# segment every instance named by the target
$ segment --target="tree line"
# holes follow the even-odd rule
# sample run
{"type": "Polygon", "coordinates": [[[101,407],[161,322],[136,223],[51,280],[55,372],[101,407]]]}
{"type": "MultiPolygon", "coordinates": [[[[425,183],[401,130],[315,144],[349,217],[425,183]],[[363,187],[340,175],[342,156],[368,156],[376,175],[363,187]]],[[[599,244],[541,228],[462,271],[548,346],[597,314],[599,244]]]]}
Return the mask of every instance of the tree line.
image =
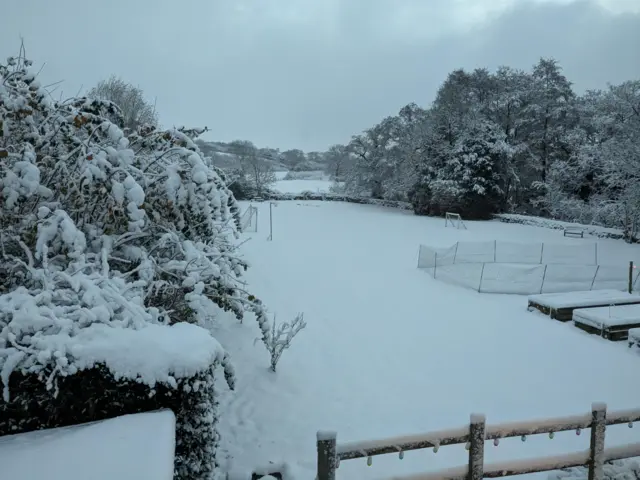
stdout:
{"type": "MultiPolygon", "coordinates": [[[[275,181],[274,170],[280,168],[295,171],[322,169],[336,182],[333,189],[337,193],[387,200],[410,201],[418,215],[440,215],[451,210],[471,219],[486,219],[497,213],[507,212],[537,215],[562,220],[620,228],[630,242],[637,238],[640,221],[640,80],[632,80],[600,90],[576,93],[556,60],[543,58],[529,72],[503,66],[492,72],[483,67],[468,72],[461,68],[450,73],[438,90],[431,105],[422,107],[412,103],[351,139],[347,145],[336,144],[324,152],[306,152],[296,149],[284,151],[273,148],[259,148],[246,139],[230,142],[211,154],[214,164],[223,157],[232,160],[225,166],[230,188],[239,199],[263,195],[275,181]]],[[[141,102],[129,101],[129,105],[139,106],[141,102]]],[[[147,118],[151,108],[147,103],[147,118]]]]}
{"type": "Polygon", "coordinates": [[[408,200],[413,204],[415,213],[423,215],[439,215],[446,211],[455,211],[468,218],[485,219],[498,212],[514,212],[621,228],[629,240],[637,236],[640,205],[640,80],[635,80],[578,95],[556,60],[543,58],[529,72],[501,66],[494,72],[481,68],[470,72],[460,69],[451,72],[439,89],[432,104],[424,109],[412,103],[351,139],[347,145],[334,145],[326,154],[341,184],[342,193],[385,199],[408,200]]]}

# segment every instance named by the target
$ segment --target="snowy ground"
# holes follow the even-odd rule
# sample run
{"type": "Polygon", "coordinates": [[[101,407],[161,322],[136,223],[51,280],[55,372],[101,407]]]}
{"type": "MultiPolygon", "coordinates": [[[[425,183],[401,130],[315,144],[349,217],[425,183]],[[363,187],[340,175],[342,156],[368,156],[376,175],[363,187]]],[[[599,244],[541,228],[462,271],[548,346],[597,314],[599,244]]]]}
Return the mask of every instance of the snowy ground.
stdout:
{"type": "MultiPolygon", "coordinates": [[[[282,321],[303,310],[308,326],[284,355],[276,375],[267,372],[268,357],[260,343],[252,345],[259,332],[250,321],[215,334],[230,351],[238,371],[238,391],[224,398],[221,428],[227,467],[243,469],[286,460],[296,479],[314,479],[316,430],[337,430],[339,442],[373,439],[464,426],[472,412],[486,413],[488,424],[588,412],[593,401],[606,401],[610,409],[640,407],[640,383],[636,381],[640,357],[629,350],[527,310],[525,296],[484,294],[439,282],[415,267],[419,243],[445,247],[459,240],[487,240],[542,241],[574,244],[596,241],[592,238],[571,239],[554,230],[497,222],[467,222],[468,231],[444,228],[444,221],[380,207],[333,202],[281,202],[273,211],[273,241],[268,243],[268,203],[260,204],[260,230],[242,248],[252,267],[246,276],[252,289],[282,321]]],[[[407,453],[401,462],[396,455],[375,457],[371,468],[362,460],[345,461],[340,467],[337,478],[370,479],[466,464],[467,454],[462,446],[407,453]]],[[[499,448],[487,443],[487,462],[567,452],[588,448],[588,434],[568,433],[549,439],[545,436],[501,442],[499,448]]],[[[598,240],[600,249],[616,261],[640,260],[640,248],[614,240],[598,240]]],[[[607,429],[607,447],[640,440],[640,431],[623,426],[607,429]]]]}
{"type": "Polygon", "coordinates": [[[328,193],[333,182],[327,179],[319,180],[285,180],[283,179],[287,172],[276,172],[276,178],[278,179],[273,187],[277,191],[283,193],[288,193],[297,194],[306,191],[310,191],[314,193],[328,193]]]}
{"type": "Polygon", "coordinates": [[[103,421],[62,428],[52,429],[0,437],[0,478],[10,480],[142,480],[172,480],[174,468],[175,416],[170,410],[156,412],[127,415],[103,421]]]}

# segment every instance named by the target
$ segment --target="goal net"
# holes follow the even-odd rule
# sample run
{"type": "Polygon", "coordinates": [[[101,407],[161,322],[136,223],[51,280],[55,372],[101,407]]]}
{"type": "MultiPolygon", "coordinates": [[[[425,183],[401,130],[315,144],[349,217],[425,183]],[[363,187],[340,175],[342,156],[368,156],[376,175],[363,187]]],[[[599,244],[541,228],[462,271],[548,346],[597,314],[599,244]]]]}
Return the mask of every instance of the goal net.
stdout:
{"type": "Polygon", "coordinates": [[[466,226],[463,221],[459,213],[447,212],[445,214],[445,227],[450,225],[455,228],[462,229],[460,228],[466,229],[466,226]]]}
{"type": "Polygon", "coordinates": [[[242,232],[251,233],[257,232],[258,224],[258,211],[257,207],[250,205],[241,216],[241,228],[242,232]]]}

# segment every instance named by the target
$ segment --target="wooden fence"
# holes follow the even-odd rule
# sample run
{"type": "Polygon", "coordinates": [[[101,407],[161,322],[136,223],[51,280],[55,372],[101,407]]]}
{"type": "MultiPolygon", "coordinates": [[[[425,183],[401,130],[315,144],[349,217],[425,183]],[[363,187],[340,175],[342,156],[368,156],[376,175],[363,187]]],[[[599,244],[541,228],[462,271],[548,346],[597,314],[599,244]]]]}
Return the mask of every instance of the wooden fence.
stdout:
{"type": "Polygon", "coordinates": [[[602,480],[604,462],[640,456],[640,442],[618,447],[604,449],[606,425],[628,424],[631,428],[634,422],[640,421],[640,409],[612,412],[607,415],[606,404],[594,403],[590,414],[528,422],[505,423],[487,427],[484,415],[472,414],[469,426],[419,435],[338,445],[336,432],[317,432],[317,480],[334,480],[341,461],[365,457],[370,466],[373,456],[394,453],[403,457],[405,451],[432,448],[436,451],[442,446],[464,444],[469,452],[468,464],[440,471],[417,474],[394,478],[389,480],[478,480],[549,471],[572,467],[588,466],[588,480],[602,480]],[[484,465],[484,441],[489,440],[496,442],[503,438],[520,437],[524,439],[529,435],[548,434],[552,439],[554,433],[575,430],[578,435],[584,429],[590,429],[590,448],[584,451],[554,456],[484,465]]]}

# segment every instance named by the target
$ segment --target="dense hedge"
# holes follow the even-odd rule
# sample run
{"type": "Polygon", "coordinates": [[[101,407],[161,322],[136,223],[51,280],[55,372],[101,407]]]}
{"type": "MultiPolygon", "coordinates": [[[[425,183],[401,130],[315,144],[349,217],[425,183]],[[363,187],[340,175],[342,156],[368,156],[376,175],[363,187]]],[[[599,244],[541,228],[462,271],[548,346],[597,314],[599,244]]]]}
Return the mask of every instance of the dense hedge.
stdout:
{"type": "Polygon", "coordinates": [[[605,227],[590,225],[573,224],[556,220],[538,217],[529,216],[514,214],[497,214],[493,216],[500,221],[506,223],[513,223],[538,227],[561,230],[568,226],[579,226],[584,229],[584,233],[600,238],[623,239],[625,238],[622,232],[617,232],[612,229],[605,229],[605,227]]]}
{"type": "Polygon", "coordinates": [[[271,191],[260,197],[264,200],[283,201],[335,201],[360,204],[374,205],[393,208],[397,208],[405,210],[412,210],[413,206],[407,202],[388,200],[377,199],[365,197],[357,197],[345,195],[308,192],[302,192],[298,194],[285,194],[271,191]]]}
{"type": "Polygon", "coordinates": [[[190,378],[178,378],[173,386],[159,382],[152,388],[145,384],[129,380],[115,379],[103,365],[92,369],[81,371],[74,375],[59,377],[56,390],[46,390],[45,383],[35,375],[27,375],[15,372],[10,376],[9,385],[10,398],[8,403],[0,398],[0,436],[97,421],[128,414],[147,412],[167,408],[172,410],[176,417],[176,450],[174,478],[182,480],[207,480],[217,466],[215,459],[219,438],[216,428],[217,416],[217,402],[213,386],[213,367],[190,378]]]}

